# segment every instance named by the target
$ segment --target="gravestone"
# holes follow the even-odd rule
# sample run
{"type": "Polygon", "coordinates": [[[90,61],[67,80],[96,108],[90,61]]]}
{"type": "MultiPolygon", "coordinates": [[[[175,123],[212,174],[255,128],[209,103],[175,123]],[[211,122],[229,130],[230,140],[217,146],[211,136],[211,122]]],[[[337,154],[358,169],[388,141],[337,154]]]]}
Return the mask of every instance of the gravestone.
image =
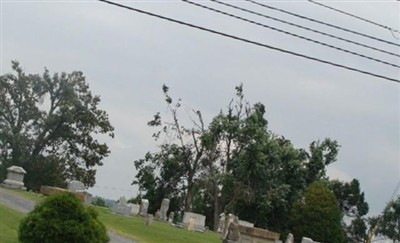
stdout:
{"type": "Polygon", "coordinates": [[[153,222],[153,218],[154,218],[153,214],[146,214],[144,218],[145,224],[146,225],[151,225],[153,222]]]}
{"type": "Polygon", "coordinates": [[[138,204],[132,204],[128,203],[128,205],[129,205],[131,209],[130,214],[133,215],[138,215],[140,211],[140,205],[138,204]]]}
{"type": "Polygon", "coordinates": [[[228,228],[227,233],[223,241],[225,243],[230,243],[239,242],[240,238],[240,233],[239,222],[238,217],[235,216],[233,220],[229,225],[228,228]]]}
{"type": "Polygon", "coordinates": [[[222,213],[220,216],[218,227],[217,231],[218,233],[222,233],[224,229],[225,223],[225,213],[222,213]]]}
{"type": "Polygon", "coordinates": [[[205,224],[206,216],[203,215],[190,212],[185,212],[183,218],[183,222],[181,222],[185,225],[188,225],[190,219],[193,219],[194,223],[194,230],[197,231],[203,232],[205,228],[205,224]]]}
{"type": "Polygon", "coordinates": [[[170,200],[166,198],[165,197],[162,201],[160,209],[161,216],[160,214],[160,219],[164,221],[167,221],[168,217],[167,219],[167,212],[169,208],[170,200]]]}
{"type": "Polygon", "coordinates": [[[248,227],[254,227],[254,223],[252,223],[247,221],[239,220],[238,223],[240,225],[248,227]]]}
{"type": "Polygon", "coordinates": [[[7,169],[7,178],[2,184],[2,186],[8,188],[17,189],[26,190],[26,187],[24,185],[23,179],[26,172],[22,167],[16,166],[12,166],[7,169]]]}
{"type": "Polygon", "coordinates": [[[294,243],[294,239],[293,234],[289,233],[286,239],[285,243],[294,243]]]}
{"type": "Polygon", "coordinates": [[[301,241],[301,243],[319,243],[317,242],[312,240],[311,238],[303,237],[301,241]]]}
{"type": "Polygon", "coordinates": [[[172,224],[174,219],[175,213],[174,212],[170,212],[168,219],[168,221],[171,225],[172,224]]]}
{"type": "Polygon", "coordinates": [[[157,210],[154,216],[155,221],[156,220],[160,220],[161,218],[161,214],[160,210],[157,210]]]}
{"type": "Polygon", "coordinates": [[[68,190],[76,192],[74,191],[84,191],[86,188],[84,184],[81,181],[73,180],[69,182],[67,188],[68,190]]]}
{"type": "Polygon", "coordinates": [[[149,203],[150,202],[146,199],[142,199],[141,202],[140,206],[140,210],[139,215],[144,216],[148,215],[147,214],[149,203]]]}
{"type": "Polygon", "coordinates": [[[129,216],[131,213],[131,207],[125,202],[127,202],[125,198],[126,197],[121,197],[118,202],[118,203],[114,205],[113,209],[113,213],[116,214],[124,215],[125,216],[129,216]]]}

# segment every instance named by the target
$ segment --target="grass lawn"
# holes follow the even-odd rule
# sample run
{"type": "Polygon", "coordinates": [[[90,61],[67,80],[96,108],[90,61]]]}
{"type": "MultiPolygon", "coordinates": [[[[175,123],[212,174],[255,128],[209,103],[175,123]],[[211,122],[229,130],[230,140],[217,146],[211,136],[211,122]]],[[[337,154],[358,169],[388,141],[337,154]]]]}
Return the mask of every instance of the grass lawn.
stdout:
{"type": "Polygon", "coordinates": [[[25,214],[19,212],[0,204],[0,242],[3,243],[14,243],[18,242],[18,229],[20,221],[25,215],[25,214]]]}
{"type": "MultiPolygon", "coordinates": [[[[121,235],[134,240],[140,243],[220,243],[219,235],[213,232],[208,232],[202,233],[196,232],[192,232],[182,229],[173,227],[168,224],[155,221],[154,220],[152,225],[150,226],[145,225],[143,218],[137,217],[126,217],[113,214],[110,209],[101,207],[96,207],[96,209],[99,213],[99,218],[105,225],[109,229],[121,235]]],[[[17,242],[17,233],[20,219],[25,215],[0,204],[0,242],[2,243],[17,242]]],[[[31,192],[12,190],[6,190],[15,195],[38,202],[43,200],[44,196],[31,192]]]]}
{"type": "Polygon", "coordinates": [[[100,220],[105,224],[107,228],[126,237],[142,243],[172,243],[170,242],[179,243],[220,243],[221,241],[217,233],[211,232],[200,233],[198,232],[190,232],[184,229],[173,227],[168,224],[155,221],[149,226],[144,224],[143,218],[139,217],[126,217],[112,214],[109,209],[97,207],[100,220]]]}

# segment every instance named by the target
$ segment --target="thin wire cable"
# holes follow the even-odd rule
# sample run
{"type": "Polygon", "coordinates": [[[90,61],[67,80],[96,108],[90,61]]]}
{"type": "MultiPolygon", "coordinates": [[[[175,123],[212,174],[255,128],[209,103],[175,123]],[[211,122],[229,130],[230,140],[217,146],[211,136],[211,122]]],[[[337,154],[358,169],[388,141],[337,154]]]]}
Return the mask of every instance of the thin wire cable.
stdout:
{"type": "Polygon", "coordinates": [[[340,13],[363,21],[374,25],[391,31],[392,32],[400,33],[399,30],[394,29],[392,28],[378,23],[367,19],[362,17],[357,16],[353,14],[349,13],[339,9],[334,8],[330,6],[317,2],[316,2],[312,0],[307,0],[312,3],[326,8],[340,13]]]}
{"type": "Polygon", "coordinates": [[[293,26],[326,36],[343,41],[357,45],[377,51],[391,55],[395,56],[400,57],[400,55],[395,53],[384,50],[371,46],[358,42],[354,41],[334,35],[324,32],[320,31],[300,25],[287,21],[256,12],[248,9],[243,8],[224,2],[222,2],[218,0],[210,0],[210,1],[226,6],[243,11],[249,13],[266,18],[279,22],[293,26]]]}
{"type": "Polygon", "coordinates": [[[311,18],[301,15],[294,13],[278,8],[274,7],[252,0],[243,0],[254,4],[255,4],[262,7],[267,8],[284,13],[290,15],[310,21],[324,25],[334,28],[344,31],[354,34],[372,39],[378,41],[388,44],[400,47],[400,45],[394,42],[389,41],[385,40],[366,34],[356,31],[345,28],[332,24],[327,23],[322,21],[311,18]]]}
{"type": "Polygon", "coordinates": [[[195,6],[212,11],[218,13],[250,23],[282,33],[308,41],[334,49],[340,51],[357,56],[364,58],[393,67],[400,68],[400,66],[396,64],[384,61],[359,53],[351,51],[347,49],[342,48],[322,42],[296,34],[280,29],[270,26],[245,18],[229,13],[213,8],[197,3],[193,2],[189,0],[180,0],[182,1],[195,6]]]}
{"type": "Polygon", "coordinates": [[[178,20],[153,13],[138,9],[128,6],[106,0],[98,0],[99,1],[111,5],[137,12],[143,14],[158,18],[172,22],[182,25],[201,30],[211,33],[240,41],[251,44],[270,49],[296,56],[315,61],[342,68],[345,69],[357,72],[376,77],[390,81],[400,83],[400,79],[391,78],[383,75],[377,74],[351,67],[325,60],[310,56],[295,52],[272,46],[262,43],[243,38],[207,28],[178,20]]]}

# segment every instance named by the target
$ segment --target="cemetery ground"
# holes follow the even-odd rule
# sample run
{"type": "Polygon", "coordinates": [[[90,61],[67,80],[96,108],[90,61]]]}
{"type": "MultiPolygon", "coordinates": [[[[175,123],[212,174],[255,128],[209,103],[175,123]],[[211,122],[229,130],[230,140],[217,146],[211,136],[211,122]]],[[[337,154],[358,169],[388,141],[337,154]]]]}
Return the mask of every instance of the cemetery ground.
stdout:
{"type": "MultiPolygon", "coordinates": [[[[127,217],[113,214],[109,208],[95,207],[99,214],[99,219],[104,223],[108,230],[110,230],[120,235],[133,240],[139,243],[165,243],[169,242],[184,243],[214,243],[221,242],[219,235],[213,232],[206,232],[202,233],[196,232],[190,232],[184,229],[177,228],[165,223],[154,221],[152,225],[149,226],[144,224],[144,219],[140,217],[127,217]]],[[[7,243],[18,242],[17,238],[19,222],[25,215],[25,214],[0,204],[0,229],[1,237],[0,242],[7,243]]],[[[16,196],[35,202],[39,202],[43,199],[42,195],[24,191],[11,190],[2,188],[1,190],[4,190],[16,196]]]]}

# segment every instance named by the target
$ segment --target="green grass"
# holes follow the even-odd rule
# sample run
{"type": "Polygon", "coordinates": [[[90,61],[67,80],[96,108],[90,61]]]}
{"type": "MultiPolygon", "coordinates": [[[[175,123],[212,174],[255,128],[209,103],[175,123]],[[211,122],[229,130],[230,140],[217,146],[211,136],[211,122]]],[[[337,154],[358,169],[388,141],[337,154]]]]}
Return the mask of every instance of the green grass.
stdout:
{"type": "Polygon", "coordinates": [[[107,228],[117,233],[126,237],[142,243],[172,243],[170,242],[179,243],[220,243],[221,241],[217,233],[211,232],[200,233],[198,232],[190,232],[184,229],[173,227],[168,224],[155,221],[149,226],[144,224],[144,219],[140,217],[126,217],[112,214],[109,209],[97,207],[97,212],[98,210],[100,220],[105,224],[107,228]]]}
{"type": "MultiPolygon", "coordinates": [[[[173,227],[168,224],[155,221],[149,226],[144,224],[144,219],[140,217],[126,217],[113,214],[110,209],[102,207],[96,207],[96,209],[99,213],[99,219],[105,224],[107,228],[123,236],[134,240],[140,243],[220,243],[219,235],[213,232],[207,232],[203,233],[195,232],[190,232],[184,229],[173,227]]],[[[0,243],[17,242],[17,234],[19,222],[24,215],[24,214],[18,212],[1,205],[0,218],[0,243]]],[[[15,195],[38,202],[43,200],[44,196],[31,192],[12,190],[7,189],[7,191],[15,195]]]]}
{"type": "Polygon", "coordinates": [[[0,204],[0,242],[3,243],[11,243],[18,242],[18,229],[20,221],[25,215],[25,214],[19,212],[0,204]]]}

